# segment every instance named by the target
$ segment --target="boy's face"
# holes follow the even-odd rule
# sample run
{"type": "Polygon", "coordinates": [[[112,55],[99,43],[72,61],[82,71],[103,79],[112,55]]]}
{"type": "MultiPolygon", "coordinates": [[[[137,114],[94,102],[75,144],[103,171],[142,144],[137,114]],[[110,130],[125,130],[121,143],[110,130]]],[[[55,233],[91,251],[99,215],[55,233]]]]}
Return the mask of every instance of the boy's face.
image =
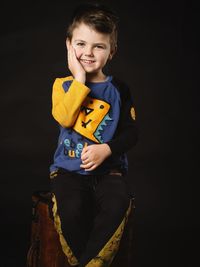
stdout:
{"type": "Polygon", "coordinates": [[[74,30],[72,35],[71,44],[75,50],[77,58],[87,73],[95,73],[97,74],[101,72],[108,59],[111,59],[113,54],[112,54],[111,50],[110,39],[110,35],[108,34],[101,33],[97,32],[87,25],[83,23],[80,23],[74,30]]]}

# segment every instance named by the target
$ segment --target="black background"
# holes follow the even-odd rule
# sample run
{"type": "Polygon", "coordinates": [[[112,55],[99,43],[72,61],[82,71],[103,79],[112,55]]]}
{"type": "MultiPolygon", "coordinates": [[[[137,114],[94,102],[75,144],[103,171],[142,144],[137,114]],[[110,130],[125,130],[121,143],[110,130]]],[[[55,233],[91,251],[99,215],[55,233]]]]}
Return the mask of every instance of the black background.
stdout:
{"type": "MultiPolygon", "coordinates": [[[[193,266],[196,253],[193,243],[193,233],[198,229],[198,223],[194,215],[194,204],[198,197],[194,191],[193,185],[199,178],[196,171],[198,167],[198,136],[199,119],[197,81],[197,64],[198,8],[190,1],[136,1],[100,1],[110,5],[119,15],[120,19],[118,53],[108,67],[108,71],[126,81],[130,87],[134,99],[139,130],[139,141],[135,148],[128,152],[129,160],[129,176],[130,186],[136,197],[135,224],[135,246],[133,266],[141,267],[146,266],[179,266],[183,263],[187,266],[193,266]]],[[[26,267],[26,255],[30,241],[31,199],[32,192],[36,190],[45,190],[49,188],[49,167],[57,142],[58,128],[51,115],[51,96],[52,84],[55,78],[66,76],[67,70],[65,42],[66,23],[74,7],[82,1],[42,2],[27,1],[23,4],[1,1],[1,43],[0,58],[1,66],[0,95],[1,133],[0,152],[1,174],[0,178],[1,214],[1,254],[0,267],[26,267]]]]}

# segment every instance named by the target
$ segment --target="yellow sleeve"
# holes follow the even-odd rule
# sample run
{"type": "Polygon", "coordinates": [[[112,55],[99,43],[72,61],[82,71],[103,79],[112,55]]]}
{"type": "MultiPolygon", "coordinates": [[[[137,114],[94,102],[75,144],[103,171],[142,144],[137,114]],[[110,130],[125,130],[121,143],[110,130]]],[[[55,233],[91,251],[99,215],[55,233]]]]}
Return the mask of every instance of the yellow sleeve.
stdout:
{"type": "Polygon", "coordinates": [[[81,83],[75,80],[73,80],[67,92],[65,92],[62,86],[64,81],[68,79],[61,78],[57,78],[54,83],[53,85],[52,100],[52,114],[55,120],[63,127],[72,127],[76,120],[80,110],[81,105],[84,100],[90,91],[88,87],[81,83]]]}

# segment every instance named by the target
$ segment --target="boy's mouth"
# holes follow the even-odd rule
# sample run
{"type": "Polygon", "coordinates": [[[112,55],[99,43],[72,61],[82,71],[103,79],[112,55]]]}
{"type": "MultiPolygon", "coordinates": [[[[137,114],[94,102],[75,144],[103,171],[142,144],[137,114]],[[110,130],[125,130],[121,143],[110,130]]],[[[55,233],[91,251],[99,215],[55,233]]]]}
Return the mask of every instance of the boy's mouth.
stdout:
{"type": "Polygon", "coordinates": [[[82,62],[86,64],[91,64],[95,62],[94,60],[81,59],[81,63],[82,62]]]}

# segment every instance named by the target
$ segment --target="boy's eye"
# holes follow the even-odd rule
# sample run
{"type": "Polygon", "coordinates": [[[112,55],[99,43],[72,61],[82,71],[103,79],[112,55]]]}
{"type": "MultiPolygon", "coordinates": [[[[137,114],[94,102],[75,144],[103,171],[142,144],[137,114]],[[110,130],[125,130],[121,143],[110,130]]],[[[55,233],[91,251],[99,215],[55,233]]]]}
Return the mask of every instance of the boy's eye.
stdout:
{"type": "Polygon", "coordinates": [[[105,48],[101,45],[96,45],[96,48],[100,49],[104,49],[105,48]]]}
{"type": "Polygon", "coordinates": [[[80,46],[84,46],[84,43],[80,42],[79,42],[75,45],[80,46]]]}

